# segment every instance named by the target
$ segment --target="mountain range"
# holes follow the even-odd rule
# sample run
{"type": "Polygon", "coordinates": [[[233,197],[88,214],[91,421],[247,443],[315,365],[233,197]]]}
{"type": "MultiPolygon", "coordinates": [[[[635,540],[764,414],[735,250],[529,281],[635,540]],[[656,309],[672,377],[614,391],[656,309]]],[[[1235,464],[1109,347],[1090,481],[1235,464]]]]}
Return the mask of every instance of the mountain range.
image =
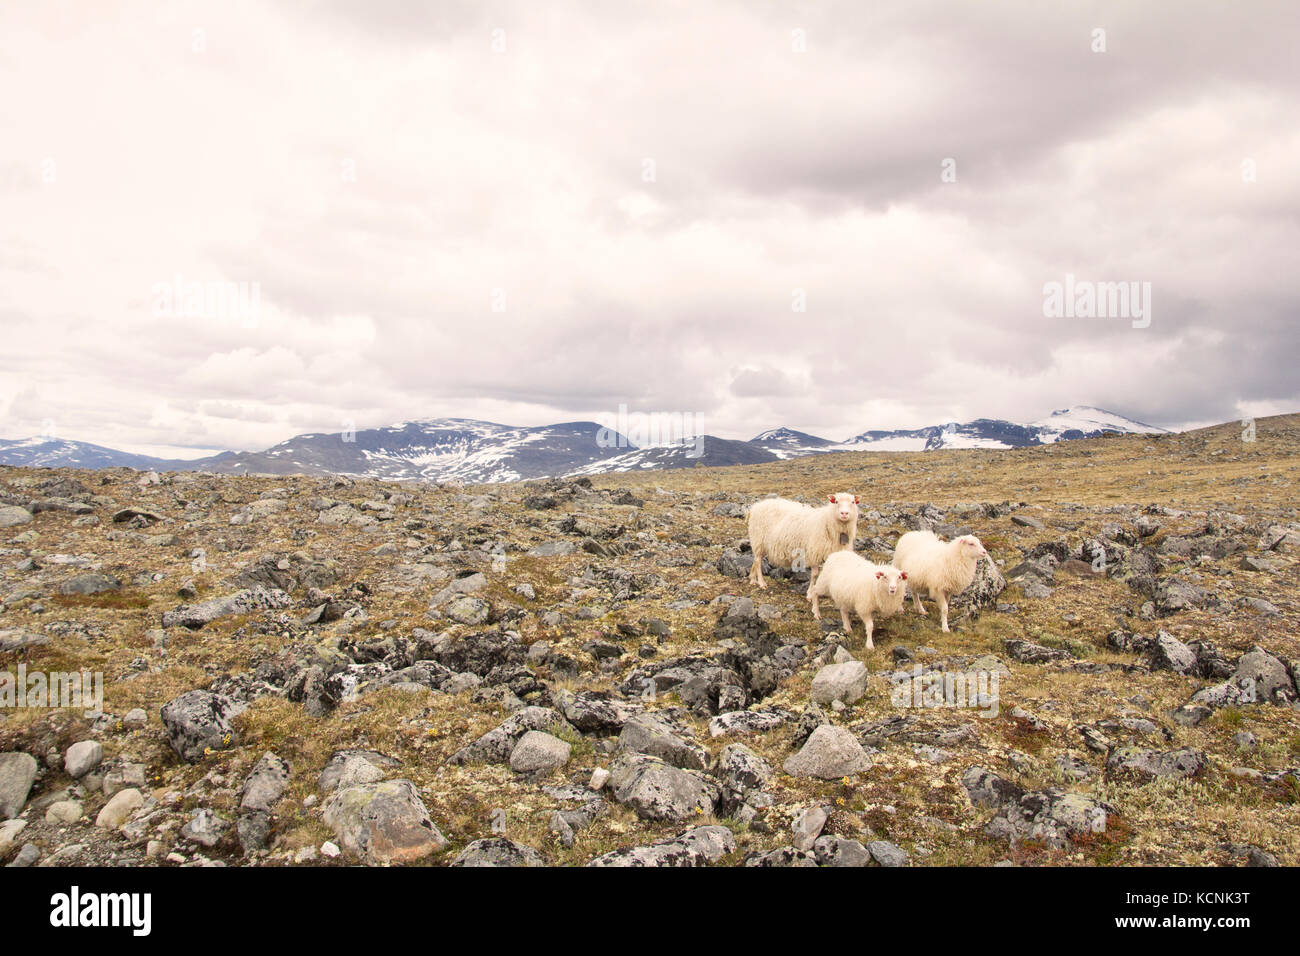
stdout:
{"type": "Polygon", "coordinates": [[[166,459],[128,453],[84,442],[45,438],[0,441],[0,465],[63,467],[91,469],[122,466],[140,470],[204,471],[226,474],[345,474],[393,480],[410,479],[491,483],[542,477],[758,463],[834,451],[916,451],[958,448],[1018,448],[1111,434],[1160,433],[1167,431],[1098,408],[1083,405],[1057,410],[1046,418],[1025,424],[985,418],[908,430],[869,430],[839,442],[783,427],[765,431],[747,441],[705,436],[680,443],[637,448],[624,436],[594,422],[571,422],[537,427],[517,427],[466,419],[411,420],[389,426],[344,433],[313,433],[296,436],[260,452],[227,452],[199,459],[166,459]]]}

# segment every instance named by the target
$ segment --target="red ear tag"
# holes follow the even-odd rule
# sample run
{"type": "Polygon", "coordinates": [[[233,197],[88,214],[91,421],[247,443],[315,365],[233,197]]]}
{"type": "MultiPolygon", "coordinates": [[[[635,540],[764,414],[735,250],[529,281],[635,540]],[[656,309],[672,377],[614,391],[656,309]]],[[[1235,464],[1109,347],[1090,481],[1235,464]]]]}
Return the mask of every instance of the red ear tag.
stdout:
{"type": "Polygon", "coordinates": [[[906,571],[901,573],[901,577],[902,581],[907,579],[907,575],[906,571]]]}
{"type": "Polygon", "coordinates": [[[854,498],[854,505],[859,504],[860,498],[859,500],[859,496],[855,495],[854,498]]]}
{"type": "Polygon", "coordinates": [[[829,498],[830,503],[836,503],[836,499],[835,495],[830,495],[829,498]]]}
{"type": "Polygon", "coordinates": [[[883,572],[877,572],[876,576],[877,580],[883,577],[883,572]]]}

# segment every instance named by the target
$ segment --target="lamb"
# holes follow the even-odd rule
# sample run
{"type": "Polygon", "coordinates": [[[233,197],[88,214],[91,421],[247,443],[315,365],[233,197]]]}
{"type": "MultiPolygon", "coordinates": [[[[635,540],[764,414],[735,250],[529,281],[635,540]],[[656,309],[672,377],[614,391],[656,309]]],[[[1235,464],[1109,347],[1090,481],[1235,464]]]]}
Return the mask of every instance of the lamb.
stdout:
{"type": "Polygon", "coordinates": [[[850,551],[841,551],[831,555],[826,559],[810,598],[814,618],[820,620],[820,598],[828,594],[840,610],[846,636],[853,632],[849,611],[856,613],[863,622],[866,630],[866,650],[875,649],[872,637],[875,616],[884,617],[900,612],[905,600],[907,574],[892,566],[873,563],[850,551]]]}
{"type": "Polygon", "coordinates": [[[918,593],[924,588],[939,604],[942,632],[950,632],[948,624],[948,599],[967,588],[974,578],[978,560],[990,557],[979,539],[973,535],[964,535],[945,543],[930,531],[912,531],[902,535],[896,545],[892,562],[894,566],[907,573],[909,590],[919,613],[926,614],[918,593]]]}
{"type": "Polygon", "coordinates": [[[855,537],[858,515],[858,496],[847,493],[830,494],[828,504],[817,508],[780,498],[760,500],[751,507],[748,518],[749,536],[753,557],[749,580],[760,588],[767,588],[762,573],[762,562],[765,557],[774,564],[800,570],[806,565],[811,571],[807,596],[811,597],[820,567],[831,554],[841,550],[852,550],[855,537]]]}

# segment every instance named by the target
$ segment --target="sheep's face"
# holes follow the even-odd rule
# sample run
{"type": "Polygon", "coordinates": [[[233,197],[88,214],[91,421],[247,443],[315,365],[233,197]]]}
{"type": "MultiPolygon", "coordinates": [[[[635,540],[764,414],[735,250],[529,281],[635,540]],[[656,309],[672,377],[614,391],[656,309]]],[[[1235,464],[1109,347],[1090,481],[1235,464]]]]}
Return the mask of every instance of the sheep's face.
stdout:
{"type": "Polygon", "coordinates": [[[988,553],[978,538],[973,535],[965,535],[957,539],[961,545],[963,555],[974,560],[989,557],[988,553]]]}
{"type": "Polygon", "coordinates": [[[830,494],[829,501],[835,512],[837,519],[845,524],[857,522],[859,496],[847,493],[830,494]]]}
{"type": "Polygon", "coordinates": [[[906,573],[890,566],[876,572],[876,578],[879,586],[892,596],[896,594],[903,585],[907,577],[906,573]]]}

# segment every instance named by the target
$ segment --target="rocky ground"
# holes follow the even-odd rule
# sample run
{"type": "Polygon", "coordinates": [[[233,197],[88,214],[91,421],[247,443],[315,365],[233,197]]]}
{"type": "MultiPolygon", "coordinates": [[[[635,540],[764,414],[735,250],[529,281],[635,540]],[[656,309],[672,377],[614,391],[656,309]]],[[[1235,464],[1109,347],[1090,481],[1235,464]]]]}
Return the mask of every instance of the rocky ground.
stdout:
{"type": "Polygon", "coordinates": [[[17,865],[342,865],[347,863],[619,865],[1300,864],[1300,730],[1297,478],[1300,416],[1260,420],[1252,444],[1233,426],[1174,436],[1097,439],[1024,450],[830,455],[765,465],[470,487],[326,479],[0,469],[0,672],[102,671],[103,713],[0,706],[0,862],[17,865]],[[995,559],[955,608],[951,635],[912,611],[878,622],[871,652],[859,631],[844,636],[828,602],[820,625],[810,616],[799,579],[774,573],[767,591],[750,590],[744,508],[768,492],[814,501],[848,487],[863,497],[858,550],[886,561],[899,533],[914,528],[979,535],[995,559]],[[996,691],[964,708],[915,706],[940,674],[997,676],[996,691]]]}

